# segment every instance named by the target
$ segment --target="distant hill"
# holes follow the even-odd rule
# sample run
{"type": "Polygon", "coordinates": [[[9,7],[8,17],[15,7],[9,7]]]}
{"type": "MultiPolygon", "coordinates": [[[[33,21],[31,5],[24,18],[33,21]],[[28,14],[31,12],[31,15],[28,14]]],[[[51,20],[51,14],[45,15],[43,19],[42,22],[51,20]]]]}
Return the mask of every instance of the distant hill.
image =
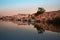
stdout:
{"type": "Polygon", "coordinates": [[[50,20],[52,20],[57,17],[60,17],[60,10],[57,11],[56,11],[44,12],[45,13],[38,15],[40,16],[35,16],[34,14],[30,15],[36,19],[34,20],[46,21],[49,19],[50,20]]]}

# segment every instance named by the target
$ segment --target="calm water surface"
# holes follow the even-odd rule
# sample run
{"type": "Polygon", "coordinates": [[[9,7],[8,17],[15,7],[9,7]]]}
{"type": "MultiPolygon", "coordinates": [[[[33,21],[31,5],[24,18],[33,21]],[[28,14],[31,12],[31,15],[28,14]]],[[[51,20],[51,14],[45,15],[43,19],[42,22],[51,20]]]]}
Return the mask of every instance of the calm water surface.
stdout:
{"type": "Polygon", "coordinates": [[[51,24],[52,25],[48,25],[44,23],[31,23],[31,24],[27,22],[23,22],[15,21],[11,22],[7,21],[0,21],[0,40],[60,40],[60,25],[59,27],[51,24]]]}

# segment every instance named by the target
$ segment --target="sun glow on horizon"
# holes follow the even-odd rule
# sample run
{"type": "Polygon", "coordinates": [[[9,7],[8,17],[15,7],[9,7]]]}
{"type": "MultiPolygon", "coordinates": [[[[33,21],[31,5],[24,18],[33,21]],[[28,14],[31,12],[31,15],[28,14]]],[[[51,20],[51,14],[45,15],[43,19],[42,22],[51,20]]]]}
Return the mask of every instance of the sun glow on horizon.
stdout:
{"type": "Polygon", "coordinates": [[[38,8],[38,7],[42,7],[47,11],[49,11],[60,10],[60,0],[0,0],[0,15],[12,15],[20,13],[23,14],[32,14],[36,12],[38,8]]]}

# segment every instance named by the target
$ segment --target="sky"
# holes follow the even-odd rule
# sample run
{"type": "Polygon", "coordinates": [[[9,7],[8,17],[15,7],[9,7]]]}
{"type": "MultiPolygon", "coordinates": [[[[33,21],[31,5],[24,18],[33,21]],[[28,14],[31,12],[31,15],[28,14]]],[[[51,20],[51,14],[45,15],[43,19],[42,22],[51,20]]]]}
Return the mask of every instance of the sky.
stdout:
{"type": "Polygon", "coordinates": [[[15,15],[20,13],[23,14],[32,14],[36,12],[37,12],[38,8],[38,7],[42,7],[43,8],[47,11],[53,11],[60,10],[60,0],[0,0],[0,15],[15,15]]]}

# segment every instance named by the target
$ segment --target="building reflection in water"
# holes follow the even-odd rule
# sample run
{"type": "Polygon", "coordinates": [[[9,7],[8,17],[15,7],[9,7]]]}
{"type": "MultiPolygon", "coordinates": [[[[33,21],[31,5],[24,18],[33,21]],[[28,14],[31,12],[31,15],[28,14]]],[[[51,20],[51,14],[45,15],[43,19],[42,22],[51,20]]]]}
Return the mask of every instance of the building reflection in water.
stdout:
{"type": "Polygon", "coordinates": [[[48,31],[60,33],[60,25],[58,24],[59,25],[53,24],[41,23],[36,23],[38,22],[33,23],[27,22],[15,21],[11,21],[11,22],[16,24],[19,25],[25,25],[25,26],[29,25],[27,26],[34,25],[34,29],[35,27],[39,34],[42,33],[44,33],[46,29],[48,31]]]}
{"type": "Polygon", "coordinates": [[[36,23],[25,22],[15,21],[11,21],[14,23],[18,25],[29,25],[30,27],[30,24],[35,26],[33,27],[36,28],[39,34],[40,33],[44,33],[46,29],[48,31],[60,33],[60,25],[56,25],[55,23],[55,25],[53,24],[41,23],[34,22],[36,23]]]}
{"type": "Polygon", "coordinates": [[[34,26],[38,31],[38,33],[42,33],[46,31],[45,30],[49,31],[54,32],[60,33],[60,25],[58,24],[59,25],[55,24],[56,25],[52,24],[42,23],[35,23],[33,24],[34,26]]]}

